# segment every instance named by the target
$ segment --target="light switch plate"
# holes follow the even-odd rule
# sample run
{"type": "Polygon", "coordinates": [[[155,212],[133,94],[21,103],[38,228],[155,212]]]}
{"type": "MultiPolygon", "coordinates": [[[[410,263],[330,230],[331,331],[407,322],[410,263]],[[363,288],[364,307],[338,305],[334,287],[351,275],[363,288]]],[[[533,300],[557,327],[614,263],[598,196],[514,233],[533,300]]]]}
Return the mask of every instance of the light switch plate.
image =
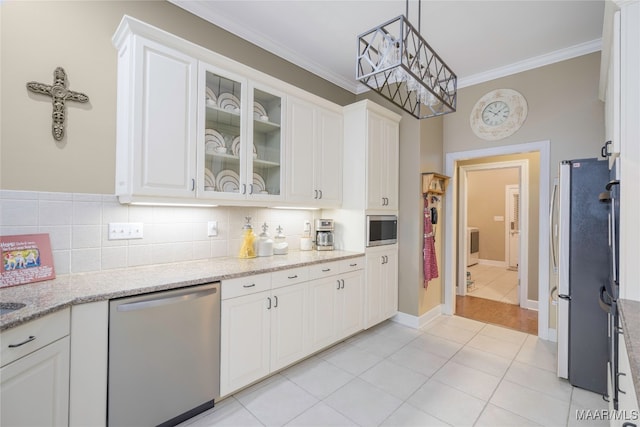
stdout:
{"type": "Polygon", "coordinates": [[[108,240],[140,239],[144,238],[143,237],[143,223],[108,223],[108,240]]]}

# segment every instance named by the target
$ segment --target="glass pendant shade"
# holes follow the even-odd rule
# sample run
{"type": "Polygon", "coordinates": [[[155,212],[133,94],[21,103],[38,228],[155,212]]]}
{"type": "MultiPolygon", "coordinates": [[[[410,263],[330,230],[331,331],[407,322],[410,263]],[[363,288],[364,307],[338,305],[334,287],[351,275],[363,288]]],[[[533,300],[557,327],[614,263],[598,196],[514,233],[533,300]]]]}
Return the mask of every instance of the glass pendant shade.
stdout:
{"type": "Polygon", "coordinates": [[[431,48],[403,14],[358,36],[358,48],[356,77],[359,81],[419,119],[447,114],[456,110],[457,86],[457,77],[452,71],[431,48]]]}

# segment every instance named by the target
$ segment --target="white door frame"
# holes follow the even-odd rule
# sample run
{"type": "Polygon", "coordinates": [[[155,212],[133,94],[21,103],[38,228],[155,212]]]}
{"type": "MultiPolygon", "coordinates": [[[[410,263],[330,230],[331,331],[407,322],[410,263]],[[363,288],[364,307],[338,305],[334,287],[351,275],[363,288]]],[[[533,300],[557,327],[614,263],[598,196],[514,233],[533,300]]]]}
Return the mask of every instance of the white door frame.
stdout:
{"type": "MultiPolygon", "coordinates": [[[[529,163],[528,159],[515,160],[462,166],[458,167],[460,183],[458,187],[460,191],[458,214],[458,234],[463,237],[457,241],[460,243],[458,250],[458,285],[457,294],[466,296],[466,249],[468,244],[466,229],[468,221],[468,214],[467,199],[468,195],[467,180],[467,174],[471,171],[494,170],[498,169],[517,168],[519,172],[521,215],[520,219],[522,234],[528,236],[528,223],[529,163]]],[[[519,303],[522,308],[535,308],[528,304],[528,250],[527,239],[520,239],[520,257],[522,261],[518,270],[518,275],[520,283],[519,294],[519,303]]]]}
{"type": "MultiPolygon", "coordinates": [[[[507,264],[507,268],[511,267],[511,232],[510,221],[512,213],[510,209],[511,204],[511,200],[510,196],[511,192],[515,190],[520,196],[521,185],[505,185],[505,260],[507,264]]],[[[520,217],[522,214],[523,206],[521,197],[519,196],[519,207],[520,217]]],[[[521,237],[523,234],[521,228],[518,233],[518,244],[520,244],[521,237]]],[[[517,267],[522,258],[521,254],[518,254],[519,262],[515,264],[517,267]]]]}
{"type": "Polygon", "coordinates": [[[548,286],[549,274],[549,222],[547,209],[549,204],[550,162],[550,142],[546,140],[537,142],[495,147],[461,152],[445,153],[445,174],[451,177],[450,194],[445,199],[445,216],[453,220],[445,221],[444,264],[444,297],[443,314],[455,314],[457,272],[455,268],[457,251],[457,230],[456,226],[457,194],[456,162],[461,160],[509,154],[518,154],[536,151],[540,153],[539,188],[540,195],[539,204],[539,233],[540,237],[539,246],[538,275],[538,336],[547,340],[549,336],[549,291],[548,286]]]}

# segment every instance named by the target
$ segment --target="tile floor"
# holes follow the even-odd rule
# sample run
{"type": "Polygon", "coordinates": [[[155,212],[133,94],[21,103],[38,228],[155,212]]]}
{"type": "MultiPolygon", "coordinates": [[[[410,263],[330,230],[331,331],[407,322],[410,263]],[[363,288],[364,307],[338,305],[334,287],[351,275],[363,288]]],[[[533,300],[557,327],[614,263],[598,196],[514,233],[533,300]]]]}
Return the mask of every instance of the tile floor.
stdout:
{"type": "Polygon", "coordinates": [[[480,264],[467,267],[467,272],[471,272],[471,278],[474,282],[473,287],[468,288],[468,295],[518,305],[518,272],[508,270],[504,267],[498,267],[480,264]]]}
{"type": "Polygon", "coordinates": [[[558,379],[555,374],[555,344],[524,333],[456,316],[441,316],[419,331],[390,321],[382,323],[236,394],[217,403],[216,407],[183,423],[181,427],[226,426],[523,426],[578,426],[608,425],[607,421],[576,421],[577,410],[601,410],[607,407],[601,396],[573,387],[566,381],[558,379]]]}

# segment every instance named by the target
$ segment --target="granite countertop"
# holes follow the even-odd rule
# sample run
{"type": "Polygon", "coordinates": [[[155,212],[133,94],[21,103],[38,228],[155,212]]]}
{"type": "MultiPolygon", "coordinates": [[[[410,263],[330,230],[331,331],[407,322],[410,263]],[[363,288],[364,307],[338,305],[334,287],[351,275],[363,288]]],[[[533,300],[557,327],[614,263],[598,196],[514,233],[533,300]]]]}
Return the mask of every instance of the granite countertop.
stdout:
{"type": "Polygon", "coordinates": [[[0,331],[5,330],[72,305],[92,302],[218,281],[238,277],[310,265],[325,262],[364,256],[364,253],[341,251],[293,251],[286,255],[241,259],[231,257],[215,258],[204,260],[183,262],[59,276],[52,280],[23,285],[0,288],[0,302],[26,303],[25,307],[0,316],[0,331]]]}
{"type": "Polygon", "coordinates": [[[624,299],[618,299],[618,305],[623,333],[629,358],[632,378],[634,385],[637,398],[640,403],[640,301],[636,301],[624,299]]]}

